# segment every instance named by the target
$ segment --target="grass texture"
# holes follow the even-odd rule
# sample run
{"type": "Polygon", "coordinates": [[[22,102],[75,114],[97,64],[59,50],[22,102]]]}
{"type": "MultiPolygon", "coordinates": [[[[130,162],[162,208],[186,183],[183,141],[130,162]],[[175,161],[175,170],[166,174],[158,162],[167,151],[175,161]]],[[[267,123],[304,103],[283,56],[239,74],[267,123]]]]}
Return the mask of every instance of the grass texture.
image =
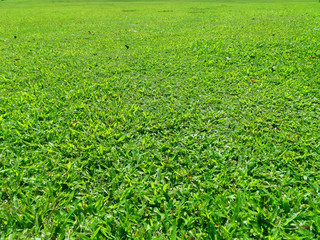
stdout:
{"type": "Polygon", "coordinates": [[[320,155],[320,5],[317,1],[291,2],[246,1],[176,2],[44,1],[6,0],[0,3],[0,239],[305,239],[320,238],[320,197],[319,193],[320,155]]]}

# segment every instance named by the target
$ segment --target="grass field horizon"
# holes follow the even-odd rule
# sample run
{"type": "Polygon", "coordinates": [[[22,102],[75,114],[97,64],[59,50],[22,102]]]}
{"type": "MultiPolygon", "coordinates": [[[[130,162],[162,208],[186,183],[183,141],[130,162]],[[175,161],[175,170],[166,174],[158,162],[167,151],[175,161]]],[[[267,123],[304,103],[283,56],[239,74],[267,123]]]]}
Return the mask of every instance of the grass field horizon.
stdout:
{"type": "Polygon", "coordinates": [[[0,239],[320,239],[320,201],[319,188],[320,166],[320,5],[317,1],[284,1],[280,3],[265,1],[141,1],[137,2],[4,0],[0,4],[0,239]]]}

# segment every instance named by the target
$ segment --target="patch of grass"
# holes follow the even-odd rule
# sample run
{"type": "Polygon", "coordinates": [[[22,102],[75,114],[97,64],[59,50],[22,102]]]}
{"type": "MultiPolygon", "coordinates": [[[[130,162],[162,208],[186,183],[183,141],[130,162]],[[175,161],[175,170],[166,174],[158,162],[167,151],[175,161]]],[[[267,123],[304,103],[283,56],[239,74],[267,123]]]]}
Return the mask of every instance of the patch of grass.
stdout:
{"type": "Polygon", "coordinates": [[[149,2],[145,3],[113,2],[34,2],[6,0],[0,3],[0,228],[1,238],[84,239],[304,239],[319,238],[320,226],[319,209],[320,145],[320,109],[319,52],[320,25],[319,4],[315,2],[262,3],[257,1],[224,3],[218,2],[149,2]]]}

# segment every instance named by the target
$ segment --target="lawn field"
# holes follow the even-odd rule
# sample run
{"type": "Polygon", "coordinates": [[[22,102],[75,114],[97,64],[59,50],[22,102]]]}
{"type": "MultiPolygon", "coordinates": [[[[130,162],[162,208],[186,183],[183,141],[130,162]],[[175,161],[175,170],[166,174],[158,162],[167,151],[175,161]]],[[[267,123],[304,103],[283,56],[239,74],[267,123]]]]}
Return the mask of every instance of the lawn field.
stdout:
{"type": "Polygon", "coordinates": [[[217,0],[196,2],[188,1],[119,1],[3,0],[0,4],[0,239],[320,239],[320,3],[316,1],[217,0]]]}

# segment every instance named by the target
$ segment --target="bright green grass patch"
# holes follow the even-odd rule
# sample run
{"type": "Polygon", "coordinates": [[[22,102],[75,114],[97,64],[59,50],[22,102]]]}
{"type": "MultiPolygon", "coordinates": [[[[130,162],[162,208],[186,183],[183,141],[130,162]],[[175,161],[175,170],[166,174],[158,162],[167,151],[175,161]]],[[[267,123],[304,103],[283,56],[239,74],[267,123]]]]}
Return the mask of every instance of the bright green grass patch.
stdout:
{"type": "Polygon", "coordinates": [[[77,239],[145,239],[305,239],[320,238],[320,199],[319,195],[320,159],[320,10],[318,2],[261,3],[257,2],[147,2],[143,3],[95,2],[6,1],[0,1],[0,230],[1,238],[77,239]]]}

